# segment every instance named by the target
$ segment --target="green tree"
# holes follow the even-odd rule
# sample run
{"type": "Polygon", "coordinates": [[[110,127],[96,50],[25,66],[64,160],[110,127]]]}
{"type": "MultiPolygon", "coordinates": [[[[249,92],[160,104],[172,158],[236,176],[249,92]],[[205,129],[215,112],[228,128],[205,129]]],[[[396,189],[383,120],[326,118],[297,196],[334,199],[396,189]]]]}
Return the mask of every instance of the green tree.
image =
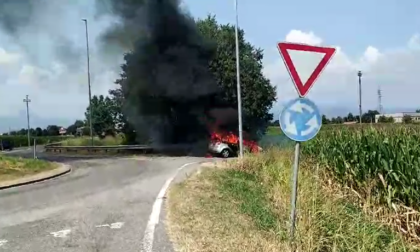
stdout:
{"type": "Polygon", "coordinates": [[[375,122],[375,116],[379,114],[381,114],[376,110],[368,110],[368,112],[364,113],[362,116],[362,123],[368,123],[375,122]]]}
{"type": "MultiPolygon", "coordinates": [[[[263,126],[260,133],[265,132],[265,128],[272,119],[272,114],[269,113],[276,96],[275,88],[271,85],[269,80],[262,74],[263,64],[263,50],[255,47],[244,39],[245,32],[240,28],[238,36],[239,40],[241,86],[242,88],[242,105],[244,113],[244,130],[251,130],[263,126]]],[[[214,57],[209,63],[210,69],[214,76],[217,82],[222,88],[224,92],[221,93],[222,99],[233,106],[237,107],[236,76],[235,34],[235,27],[229,24],[223,25],[217,23],[215,16],[208,16],[207,19],[197,20],[197,26],[201,34],[209,40],[213,40],[216,44],[216,51],[214,57]]]]}
{"type": "Polygon", "coordinates": [[[413,122],[413,120],[411,116],[409,115],[404,115],[402,121],[404,122],[402,123],[408,124],[413,122]]]}
{"type": "MultiPolygon", "coordinates": [[[[276,95],[275,89],[267,78],[262,74],[263,64],[263,51],[255,47],[244,39],[244,30],[239,30],[239,39],[241,71],[241,76],[243,120],[244,130],[254,134],[251,136],[256,137],[265,133],[266,129],[273,117],[269,112],[275,99],[276,95]]],[[[218,99],[223,101],[235,108],[237,107],[236,70],[235,41],[235,31],[234,26],[218,24],[214,16],[209,16],[205,19],[195,21],[199,31],[208,41],[213,41],[215,45],[215,50],[209,63],[209,68],[213,75],[217,84],[221,87],[223,92],[220,92],[218,99]]],[[[128,119],[124,115],[121,109],[124,102],[124,95],[121,89],[121,84],[126,81],[130,81],[131,76],[128,74],[130,53],[125,56],[125,62],[122,66],[121,78],[115,81],[120,86],[114,90],[110,90],[110,95],[115,106],[114,113],[114,120],[126,135],[134,134],[133,128],[127,123],[128,119]]]]}
{"type": "Polygon", "coordinates": [[[349,122],[354,122],[355,120],[355,118],[353,114],[351,113],[349,113],[346,118],[346,121],[349,122]]]}
{"type": "Polygon", "coordinates": [[[51,136],[58,136],[59,134],[60,127],[56,125],[48,125],[46,129],[45,134],[42,135],[51,136]]]}
{"type": "Polygon", "coordinates": [[[38,136],[42,136],[43,134],[43,132],[41,128],[39,127],[38,126],[35,130],[35,135],[38,136]]]}
{"type": "Polygon", "coordinates": [[[392,117],[387,117],[383,115],[379,117],[378,120],[379,123],[391,123],[395,122],[395,119],[392,117]]]}
{"type": "MultiPolygon", "coordinates": [[[[102,95],[98,96],[94,95],[91,102],[93,111],[92,116],[92,126],[94,133],[100,137],[107,135],[115,135],[115,130],[114,111],[113,102],[110,97],[105,97],[102,95]]],[[[87,122],[89,122],[90,114],[90,110],[88,105],[85,114],[87,122]]]]}
{"type": "Polygon", "coordinates": [[[330,122],[328,118],[327,119],[326,115],[322,115],[322,124],[329,124],[330,122]]]}
{"type": "Polygon", "coordinates": [[[77,131],[77,128],[80,128],[84,126],[84,122],[81,120],[76,120],[73,124],[67,127],[67,134],[70,134],[75,135],[77,131]]]}

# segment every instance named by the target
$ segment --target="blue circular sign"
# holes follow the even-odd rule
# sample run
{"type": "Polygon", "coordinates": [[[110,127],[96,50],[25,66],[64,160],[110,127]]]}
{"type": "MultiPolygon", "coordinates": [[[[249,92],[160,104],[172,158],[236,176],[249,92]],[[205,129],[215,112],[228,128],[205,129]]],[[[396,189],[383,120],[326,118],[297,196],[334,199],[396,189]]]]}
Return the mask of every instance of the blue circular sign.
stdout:
{"type": "Polygon", "coordinates": [[[286,104],[281,113],[279,119],[280,126],[284,134],[289,138],[295,141],[302,142],[307,141],[315,137],[318,133],[321,128],[322,124],[322,117],[320,112],[318,108],[315,103],[310,100],[306,98],[298,98],[291,101],[286,104]]]}

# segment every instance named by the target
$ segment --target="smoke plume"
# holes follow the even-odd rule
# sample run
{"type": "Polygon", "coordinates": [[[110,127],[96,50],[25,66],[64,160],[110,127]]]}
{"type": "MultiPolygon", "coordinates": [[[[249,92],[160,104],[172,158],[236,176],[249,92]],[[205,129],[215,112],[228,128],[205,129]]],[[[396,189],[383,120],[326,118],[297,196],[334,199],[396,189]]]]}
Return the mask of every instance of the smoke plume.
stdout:
{"type": "Polygon", "coordinates": [[[12,39],[13,43],[19,46],[25,51],[26,55],[31,61],[37,65],[47,65],[51,63],[51,57],[47,60],[40,59],[45,57],[46,53],[51,54],[54,60],[56,60],[67,66],[71,70],[76,70],[80,65],[80,60],[83,55],[83,51],[76,47],[74,43],[68,39],[66,31],[56,25],[58,19],[60,21],[60,14],[65,10],[67,5],[60,1],[48,0],[0,0],[0,30],[7,34],[12,39]],[[39,50],[41,45],[45,48],[50,48],[47,52],[43,52],[44,55],[40,56],[39,50]]]}
{"type": "MultiPolygon", "coordinates": [[[[122,88],[125,98],[124,111],[139,136],[146,134],[150,137],[155,148],[162,148],[169,145],[188,146],[197,151],[206,151],[209,137],[209,125],[214,125],[214,120],[218,119],[230,124],[236,119],[236,110],[227,109],[222,102],[217,100],[217,94],[221,91],[209,69],[209,62],[214,54],[216,48],[214,43],[203,38],[199,33],[192,17],[182,11],[177,0],[148,0],[144,2],[115,0],[113,4],[114,12],[121,20],[117,27],[127,29],[119,32],[135,39],[132,52],[125,57],[127,64],[125,70],[127,77],[122,84],[122,88]]],[[[106,40],[105,43],[118,43],[118,40],[106,40]]],[[[115,26],[109,32],[114,35],[115,26]]]]}

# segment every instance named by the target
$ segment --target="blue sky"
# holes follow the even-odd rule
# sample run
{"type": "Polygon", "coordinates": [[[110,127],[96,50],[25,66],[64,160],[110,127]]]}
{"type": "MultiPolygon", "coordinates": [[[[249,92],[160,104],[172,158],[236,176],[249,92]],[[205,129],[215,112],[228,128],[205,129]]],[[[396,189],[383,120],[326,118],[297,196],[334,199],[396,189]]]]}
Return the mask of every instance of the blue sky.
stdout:
{"type": "MultiPolygon", "coordinates": [[[[239,13],[240,25],[246,32],[248,39],[262,48],[275,47],[275,42],[283,39],[285,35],[292,29],[314,32],[329,44],[339,45],[352,55],[362,54],[367,46],[374,45],[380,49],[402,46],[420,27],[420,2],[412,0],[405,1],[389,0],[374,0],[364,1],[360,0],[348,1],[323,0],[317,1],[287,1],[265,0],[260,2],[247,0],[239,1],[239,13]]],[[[186,0],[187,5],[194,16],[203,17],[209,13],[216,14],[219,21],[234,23],[235,19],[234,4],[232,0],[228,1],[221,0],[203,1],[186,0]]],[[[276,57],[279,55],[265,55],[269,57],[276,57]]]]}
{"type": "MultiPolygon", "coordinates": [[[[350,1],[281,1],[267,0],[261,1],[239,0],[239,21],[246,34],[246,39],[265,51],[264,72],[278,90],[278,102],[274,105],[273,112],[278,113],[283,103],[296,96],[293,86],[276,48],[276,43],[285,40],[320,45],[331,45],[339,49],[327,69],[311,91],[309,97],[317,102],[327,115],[343,114],[349,111],[357,111],[357,70],[363,70],[364,74],[363,100],[364,109],[377,109],[376,91],[380,85],[383,92],[383,105],[387,112],[406,110],[411,110],[420,106],[417,95],[420,91],[420,86],[417,81],[420,77],[420,17],[420,2],[411,0],[403,1],[390,0],[350,1]]],[[[92,72],[92,85],[94,94],[106,94],[118,73],[119,59],[105,61],[99,53],[97,38],[111,22],[112,18],[95,19],[95,8],[92,0],[71,0],[51,1],[48,7],[40,6],[17,40],[0,31],[0,77],[3,81],[0,85],[0,130],[25,127],[25,104],[21,101],[27,93],[31,98],[31,112],[34,125],[44,126],[49,123],[71,124],[75,119],[82,117],[87,104],[86,86],[84,25],[80,20],[85,17],[89,20],[92,72]],[[64,38],[72,42],[76,53],[73,59],[81,65],[82,69],[70,69],[67,58],[58,58],[55,45],[64,38]]],[[[210,0],[187,0],[183,3],[194,17],[204,17],[209,14],[214,14],[220,23],[235,23],[234,1],[210,0]]],[[[60,53],[70,53],[71,49],[61,48],[60,53]]],[[[310,61],[305,57],[304,62],[310,61]]]]}

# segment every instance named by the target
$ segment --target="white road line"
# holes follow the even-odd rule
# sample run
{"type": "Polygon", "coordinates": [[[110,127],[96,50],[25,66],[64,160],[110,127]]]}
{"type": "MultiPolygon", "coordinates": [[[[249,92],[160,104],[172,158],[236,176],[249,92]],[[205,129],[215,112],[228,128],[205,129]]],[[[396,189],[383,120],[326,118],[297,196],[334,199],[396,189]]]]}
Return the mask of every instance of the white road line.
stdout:
{"type": "Polygon", "coordinates": [[[61,238],[65,238],[67,235],[71,233],[71,230],[69,229],[64,229],[66,230],[62,230],[55,232],[54,232],[49,233],[55,237],[61,238]]]}
{"type": "Polygon", "coordinates": [[[167,180],[161,189],[153,205],[152,212],[149,218],[146,229],[144,235],[142,252],[152,252],[153,248],[154,234],[156,225],[159,223],[159,220],[163,198],[164,197],[169,186],[172,181],[176,176],[179,171],[190,165],[198,163],[196,162],[192,162],[190,163],[184,164],[184,165],[178,168],[176,173],[171,177],[167,180]]]}
{"type": "Polygon", "coordinates": [[[122,228],[122,227],[124,224],[124,222],[114,222],[116,223],[106,224],[99,225],[95,226],[98,228],[105,227],[109,227],[111,229],[118,229],[122,228]]]}
{"type": "Polygon", "coordinates": [[[0,247],[4,245],[9,241],[6,240],[0,240],[0,247]]]}
{"type": "Polygon", "coordinates": [[[118,222],[110,224],[110,228],[113,229],[120,229],[124,224],[124,222],[118,222]]]}
{"type": "Polygon", "coordinates": [[[96,228],[106,227],[110,227],[110,225],[108,224],[104,224],[102,225],[97,225],[96,228]]]}

